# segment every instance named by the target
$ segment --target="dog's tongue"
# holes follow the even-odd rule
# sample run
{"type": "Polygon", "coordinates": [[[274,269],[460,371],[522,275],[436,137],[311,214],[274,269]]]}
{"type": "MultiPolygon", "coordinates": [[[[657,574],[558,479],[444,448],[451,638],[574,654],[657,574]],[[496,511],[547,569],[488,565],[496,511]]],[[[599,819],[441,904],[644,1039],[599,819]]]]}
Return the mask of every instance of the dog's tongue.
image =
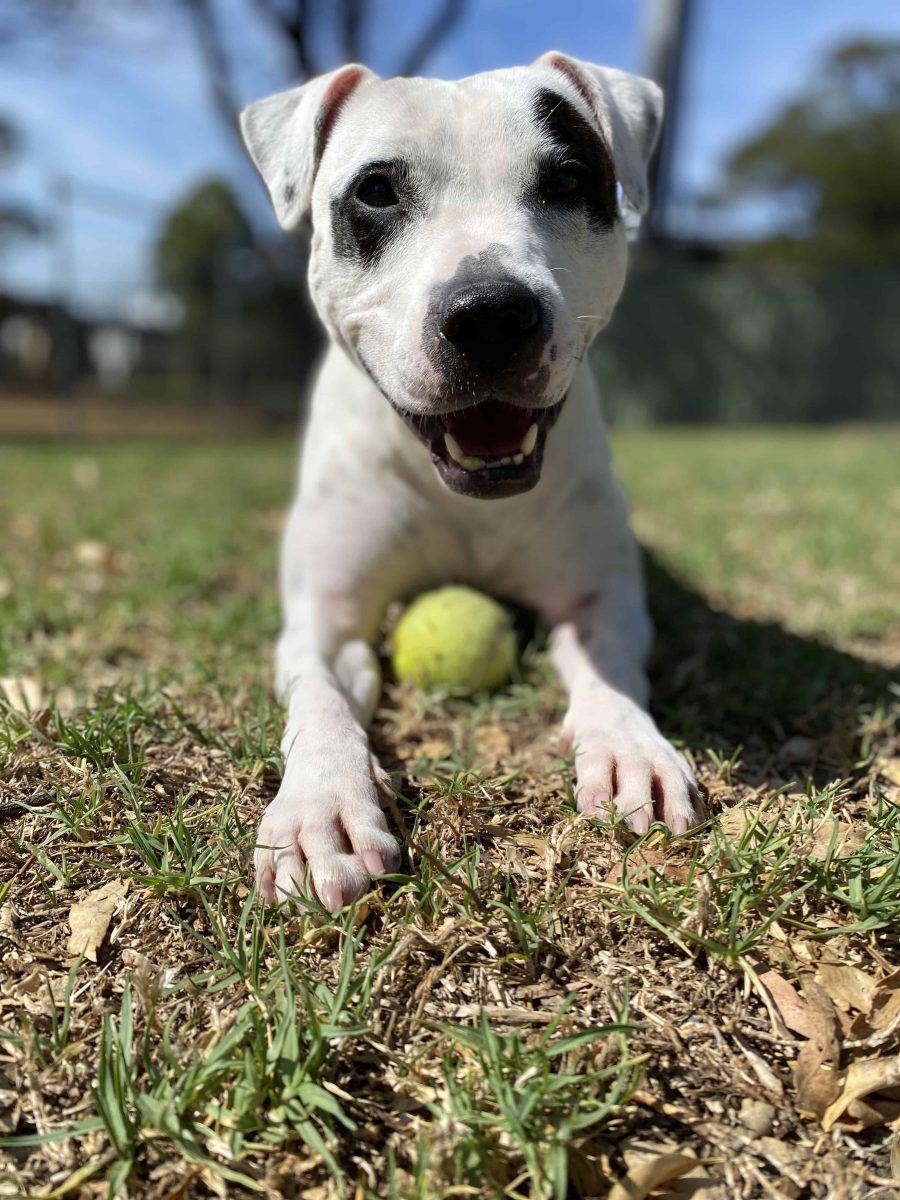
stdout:
{"type": "Polygon", "coordinates": [[[494,401],[485,401],[469,408],[446,415],[443,419],[446,430],[453,436],[466,454],[490,460],[513,455],[517,453],[532,422],[531,411],[525,408],[494,401]]]}

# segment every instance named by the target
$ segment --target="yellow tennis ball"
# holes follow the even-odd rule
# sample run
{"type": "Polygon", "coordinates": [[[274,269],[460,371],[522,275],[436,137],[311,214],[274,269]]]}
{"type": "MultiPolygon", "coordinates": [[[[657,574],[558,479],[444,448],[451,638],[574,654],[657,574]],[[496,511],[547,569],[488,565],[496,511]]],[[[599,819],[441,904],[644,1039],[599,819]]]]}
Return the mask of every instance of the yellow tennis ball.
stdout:
{"type": "Polygon", "coordinates": [[[393,638],[393,666],[397,678],[426,689],[456,691],[467,695],[498,688],[509,679],[516,657],[516,639],[509,613],[496,601],[468,587],[448,586],[422,595],[411,604],[396,627],[393,638]]]}

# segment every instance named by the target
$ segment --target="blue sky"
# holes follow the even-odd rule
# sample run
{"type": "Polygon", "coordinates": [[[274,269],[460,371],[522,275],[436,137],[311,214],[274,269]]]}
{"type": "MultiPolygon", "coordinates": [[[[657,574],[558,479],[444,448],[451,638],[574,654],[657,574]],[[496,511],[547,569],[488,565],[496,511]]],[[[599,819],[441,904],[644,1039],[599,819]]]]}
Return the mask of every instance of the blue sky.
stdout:
{"type": "MultiPolygon", "coordinates": [[[[197,180],[215,174],[232,178],[260,223],[272,221],[263,191],[209,104],[205,76],[189,30],[174,4],[159,3],[99,21],[92,37],[33,36],[0,48],[0,111],[16,121],[26,145],[19,161],[0,176],[0,198],[20,200],[39,212],[53,212],[52,179],[62,174],[131,194],[139,201],[121,215],[78,202],[70,209],[71,265],[65,269],[66,284],[80,308],[103,312],[129,304],[152,288],[151,247],[162,213],[197,180]]],[[[676,171],[676,189],[688,194],[713,184],[729,149],[766,120],[811,75],[822,52],[842,38],[860,34],[900,35],[899,0],[697,0],[676,171]]],[[[496,67],[528,62],[547,49],[557,48],[582,58],[641,71],[643,0],[470,0],[466,17],[429,63],[429,73],[450,78],[496,67]]],[[[218,0],[227,20],[229,44],[245,100],[273,91],[292,82],[276,42],[250,17],[247,0],[218,0]]],[[[407,0],[374,0],[365,58],[378,72],[389,73],[398,60],[397,48],[411,38],[427,4],[407,0]]],[[[46,295],[59,272],[59,248],[50,239],[1,252],[0,289],[46,295]]],[[[751,232],[769,217],[759,208],[743,215],[743,231],[751,232]]],[[[339,60],[326,35],[319,45],[329,67],[339,60]]]]}

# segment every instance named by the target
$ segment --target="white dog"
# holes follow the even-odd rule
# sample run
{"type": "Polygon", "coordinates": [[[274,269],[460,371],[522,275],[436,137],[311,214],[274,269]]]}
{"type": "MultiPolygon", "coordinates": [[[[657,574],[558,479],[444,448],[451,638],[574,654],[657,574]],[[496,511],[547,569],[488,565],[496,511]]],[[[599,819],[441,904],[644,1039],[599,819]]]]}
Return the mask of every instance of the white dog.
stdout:
{"type": "Polygon", "coordinates": [[[287,703],[283,783],[261,822],[256,857],[259,886],[267,900],[299,894],[307,869],[322,903],[336,911],[398,862],[398,847],[378,804],[382,776],[365,734],[381,689],[378,662],[370,647],[389,601],[452,580],[534,608],[552,627],[552,656],[570,696],[563,732],[575,749],[578,806],[585,813],[619,813],[640,833],[655,819],[682,833],[701,818],[700,792],[687,765],[648,716],[644,661],[650,640],[638,553],[609,455],[595,384],[584,357],[595,335],[606,325],[623,288],[627,254],[620,199],[639,212],[646,208],[646,168],[661,121],[662,95],[652,82],[553,52],[526,68],[499,70],[458,81],[379,79],[364,67],[351,64],[302,86],[250,105],[242,116],[243,134],[285,230],[312,217],[311,291],[333,342],[317,381],[303,440],[299,488],[284,539],[281,579],[285,624],[277,652],[277,684],[287,703]]]}

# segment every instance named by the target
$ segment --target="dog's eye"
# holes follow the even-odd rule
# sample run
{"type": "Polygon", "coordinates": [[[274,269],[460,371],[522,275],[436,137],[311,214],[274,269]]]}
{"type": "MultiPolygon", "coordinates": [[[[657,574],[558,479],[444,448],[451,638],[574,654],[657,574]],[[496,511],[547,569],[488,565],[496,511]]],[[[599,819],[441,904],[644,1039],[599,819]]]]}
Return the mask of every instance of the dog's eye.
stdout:
{"type": "Polygon", "coordinates": [[[387,178],[382,174],[372,174],[363,179],[356,190],[356,198],[367,207],[374,208],[385,208],[392,207],[398,204],[398,197],[393,187],[387,178]]]}
{"type": "Polygon", "coordinates": [[[551,168],[545,175],[541,182],[541,191],[546,200],[550,202],[562,202],[575,198],[582,188],[582,175],[579,167],[574,164],[565,164],[551,168]]]}

